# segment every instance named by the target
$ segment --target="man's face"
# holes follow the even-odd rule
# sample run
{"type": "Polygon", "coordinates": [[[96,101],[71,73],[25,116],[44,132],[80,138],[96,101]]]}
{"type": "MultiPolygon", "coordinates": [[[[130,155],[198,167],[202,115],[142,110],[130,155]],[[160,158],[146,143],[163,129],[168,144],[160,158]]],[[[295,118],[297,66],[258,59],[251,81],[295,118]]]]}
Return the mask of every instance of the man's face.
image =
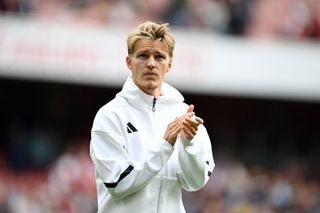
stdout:
{"type": "Polygon", "coordinates": [[[164,79],[165,74],[170,70],[171,66],[172,60],[164,43],[160,41],[156,40],[146,39],[142,38],[137,40],[134,46],[134,53],[126,58],[127,66],[132,72],[132,76],[133,80],[138,87],[143,91],[148,94],[154,96],[160,96],[161,92],[161,85],[164,79]]]}

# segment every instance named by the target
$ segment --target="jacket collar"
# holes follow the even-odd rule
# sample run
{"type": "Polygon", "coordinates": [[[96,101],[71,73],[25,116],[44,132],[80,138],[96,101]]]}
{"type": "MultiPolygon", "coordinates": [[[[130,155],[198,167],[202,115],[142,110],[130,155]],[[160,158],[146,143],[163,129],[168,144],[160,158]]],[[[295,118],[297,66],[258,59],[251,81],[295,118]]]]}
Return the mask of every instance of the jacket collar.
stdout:
{"type": "MultiPolygon", "coordinates": [[[[128,102],[145,107],[152,107],[154,97],[149,95],[145,93],[141,90],[138,87],[133,81],[131,76],[129,76],[124,84],[122,89],[116,96],[122,97],[128,100],[128,102]]],[[[163,81],[161,91],[162,89],[162,95],[158,97],[156,97],[157,101],[157,104],[162,104],[183,102],[185,100],[184,99],[180,92],[176,89],[168,84],[164,82],[163,81]]]]}

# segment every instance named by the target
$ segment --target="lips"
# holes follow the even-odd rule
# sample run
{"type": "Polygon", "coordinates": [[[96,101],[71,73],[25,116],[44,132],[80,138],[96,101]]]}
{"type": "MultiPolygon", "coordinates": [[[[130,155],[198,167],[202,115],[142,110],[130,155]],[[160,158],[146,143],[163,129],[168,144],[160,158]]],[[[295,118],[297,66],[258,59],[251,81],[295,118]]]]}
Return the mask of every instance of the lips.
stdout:
{"type": "Polygon", "coordinates": [[[144,74],[145,76],[152,77],[156,77],[157,75],[157,73],[153,72],[148,72],[144,74]]]}

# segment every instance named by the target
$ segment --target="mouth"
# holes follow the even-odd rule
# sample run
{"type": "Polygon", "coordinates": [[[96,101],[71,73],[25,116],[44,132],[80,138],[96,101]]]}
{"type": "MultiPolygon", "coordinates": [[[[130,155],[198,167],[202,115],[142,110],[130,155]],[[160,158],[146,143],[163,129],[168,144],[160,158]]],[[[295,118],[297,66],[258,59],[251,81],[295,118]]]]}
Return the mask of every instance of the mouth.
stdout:
{"type": "Polygon", "coordinates": [[[147,72],[143,75],[149,78],[154,78],[158,76],[155,72],[147,72]]]}

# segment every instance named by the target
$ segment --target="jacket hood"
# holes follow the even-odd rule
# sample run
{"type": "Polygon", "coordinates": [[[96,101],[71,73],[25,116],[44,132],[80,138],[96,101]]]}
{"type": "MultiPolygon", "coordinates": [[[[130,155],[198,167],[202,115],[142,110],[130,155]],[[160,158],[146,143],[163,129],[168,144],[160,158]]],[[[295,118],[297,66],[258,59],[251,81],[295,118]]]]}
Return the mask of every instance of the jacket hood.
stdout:
{"type": "Polygon", "coordinates": [[[129,76],[124,84],[122,89],[116,96],[125,98],[126,99],[131,103],[137,103],[135,104],[142,103],[150,103],[155,98],[157,98],[157,102],[158,101],[165,103],[183,102],[184,98],[180,92],[176,89],[163,81],[161,89],[162,91],[162,95],[158,97],[154,97],[149,95],[145,93],[141,90],[138,87],[133,81],[131,76],[129,76]]]}

